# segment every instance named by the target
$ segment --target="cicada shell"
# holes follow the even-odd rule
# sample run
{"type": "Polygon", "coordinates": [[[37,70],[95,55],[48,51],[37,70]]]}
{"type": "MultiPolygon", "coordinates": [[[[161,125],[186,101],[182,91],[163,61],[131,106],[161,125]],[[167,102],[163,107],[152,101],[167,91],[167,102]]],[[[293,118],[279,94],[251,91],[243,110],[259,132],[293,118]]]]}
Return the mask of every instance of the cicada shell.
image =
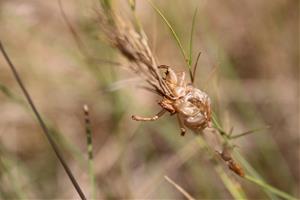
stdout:
{"type": "MultiPolygon", "coordinates": [[[[162,108],[172,114],[176,114],[178,118],[181,127],[182,135],[184,135],[185,131],[185,127],[193,130],[196,132],[200,132],[204,129],[211,126],[211,102],[209,97],[206,93],[195,87],[190,83],[187,82],[185,72],[176,72],[168,66],[163,65],[158,67],[161,68],[166,69],[165,76],[163,79],[171,93],[171,97],[163,96],[162,100],[158,103],[162,108]]],[[[139,118],[139,120],[147,121],[147,118],[139,118]]],[[[161,116],[156,116],[156,120],[161,116]]]]}

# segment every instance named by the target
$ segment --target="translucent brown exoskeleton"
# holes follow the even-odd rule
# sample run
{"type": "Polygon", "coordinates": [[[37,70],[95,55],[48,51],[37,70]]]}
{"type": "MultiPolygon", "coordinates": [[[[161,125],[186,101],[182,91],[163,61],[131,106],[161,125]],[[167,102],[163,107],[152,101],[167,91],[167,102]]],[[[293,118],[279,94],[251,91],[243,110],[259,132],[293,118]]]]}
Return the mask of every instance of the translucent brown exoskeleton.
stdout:
{"type": "Polygon", "coordinates": [[[134,115],[131,117],[135,120],[140,121],[153,121],[159,119],[164,113],[168,112],[172,115],[176,115],[181,129],[181,135],[184,135],[186,131],[186,127],[198,132],[206,128],[211,126],[211,102],[209,97],[206,93],[195,87],[194,87],[192,82],[188,83],[186,79],[186,72],[177,72],[170,67],[165,65],[161,65],[157,68],[166,70],[163,79],[171,92],[171,97],[165,96],[158,103],[163,109],[153,117],[141,117],[134,115]]]}

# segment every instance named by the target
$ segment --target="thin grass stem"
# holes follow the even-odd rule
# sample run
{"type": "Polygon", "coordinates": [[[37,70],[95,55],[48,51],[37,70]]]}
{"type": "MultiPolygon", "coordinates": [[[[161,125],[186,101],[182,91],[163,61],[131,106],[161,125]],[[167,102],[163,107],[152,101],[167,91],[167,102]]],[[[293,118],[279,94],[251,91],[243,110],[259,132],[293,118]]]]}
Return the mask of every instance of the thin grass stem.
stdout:
{"type": "Polygon", "coordinates": [[[229,139],[236,139],[247,135],[250,134],[261,131],[262,130],[264,130],[270,128],[270,126],[265,126],[267,127],[258,128],[248,131],[246,131],[246,132],[235,135],[229,137],[229,139]]]}
{"type": "Polygon", "coordinates": [[[240,184],[238,182],[231,180],[229,176],[228,176],[220,165],[215,166],[215,168],[216,171],[219,175],[223,183],[229,191],[234,198],[237,199],[247,199],[245,194],[242,189],[240,184]]]}
{"type": "Polygon", "coordinates": [[[37,119],[46,137],[57,157],[63,167],[74,187],[77,192],[81,198],[85,200],[86,198],[80,186],[79,185],[70,169],[62,156],[62,155],[55,142],[52,138],[47,128],[45,123],[42,118],[33,101],[18,73],[15,66],[14,65],[10,59],[4,48],[1,41],[0,42],[0,49],[5,59],[5,60],[9,66],[16,80],[24,95],[27,100],[37,119]]]}
{"type": "Polygon", "coordinates": [[[287,193],[280,190],[266,183],[251,176],[247,175],[245,175],[245,179],[260,186],[261,187],[262,187],[271,192],[279,196],[280,197],[281,197],[288,200],[297,200],[296,198],[288,194],[287,193]]]}
{"type": "Polygon", "coordinates": [[[96,182],[94,170],[93,153],[92,135],[92,131],[90,122],[89,111],[89,107],[86,105],[84,105],[83,108],[85,119],[85,127],[87,143],[88,157],[88,169],[90,181],[91,191],[91,198],[95,200],[96,198],[96,182]]]}
{"type": "Polygon", "coordinates": [[[153,2],[152,0],[147,0],[150,4],[151,6],[159,15],[167,25],[172,34],[172,35],[176,42],[180,50],[183,57],[184,57],[185,61],[187,64],[189,68],[189,70],[191,70],[191,66],[189,64],[189,58],[188,58],[186,53],[180,40],[177,34],[170,23],[160,10],[153,2]]]}

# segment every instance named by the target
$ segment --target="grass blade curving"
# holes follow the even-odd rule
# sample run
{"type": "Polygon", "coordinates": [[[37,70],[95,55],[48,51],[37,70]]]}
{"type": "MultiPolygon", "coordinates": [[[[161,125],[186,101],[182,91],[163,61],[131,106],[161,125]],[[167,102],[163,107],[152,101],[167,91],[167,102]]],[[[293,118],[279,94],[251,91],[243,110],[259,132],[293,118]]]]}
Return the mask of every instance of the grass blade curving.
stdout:
{"type": "Polygon", "coordinates": [[[183,57],[184,57],[185,61],[187,64],[189,68],[189,70],[191,70],[191,66],[189,64],[189,58],[188,58],[186,53],[180,40],[177,34],[170,23],[160,10],[152,1],[153,0],[147,0],[150,4],[151,6],[159,15],[167,25],[172,34],[172,35],[176,42],[180,50],[183,57]]]}

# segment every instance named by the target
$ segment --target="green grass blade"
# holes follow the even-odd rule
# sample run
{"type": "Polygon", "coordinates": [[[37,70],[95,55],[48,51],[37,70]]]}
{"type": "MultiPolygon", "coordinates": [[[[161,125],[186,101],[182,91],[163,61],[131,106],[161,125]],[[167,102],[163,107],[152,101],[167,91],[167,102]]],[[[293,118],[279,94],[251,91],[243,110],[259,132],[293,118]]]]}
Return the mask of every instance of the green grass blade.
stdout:
{"type": "Polygon", "coordinates": [[[106,11],[110,11],[112,7],[111,2],[111,0],[100,0],[101,5],[104,10],[106,11]]]}
{"type": "Polygon", "coordinates": [[[224,169],[220,166],[216,166],[215,169],[219,175],[223,183],[229,191],[234,198],[235,199],[247,199],[245,194],[240,185],[236,182],[230,179],[228,175],[224,172],[224,169]]]}
{"type": "MultiPolygon", "coordinates": [[[[249,173],[253,176],[258,180],[263,181],[263,179],[249,163],[244,159],[242,155],[241,155],[236,151],[234,151],[234,153],[238,160],[246,170],[249,173]]],[[[225,131],[224,130],[221,125],[218,121],[218,119],[215,113],[213,111],[213,124],[215,128],[219,131],[223,138],[226,142],[229,142],[229,137],[228,139],[229,134],[225,131]]],[[[275,195],[264,188],[262,188],[265,193],[272,199],[276,200],[278,199],[275,195]]]]}
{"type": "Polygon", "coordinates": [[[0,46],[1,54],[2,54],[14,77],[16,82],[21,90],[37,121],[40,126],[42,133],[46,138],[51,148],[55,154],[60,163],[68,177],[74,188],[80,197],[81,199],[85,200],[86,198],[79,184],[68,165],[64,158],[63,159],[62,153],[59,149],[56,142],[53,139],[39,111],[36,106],[32,97],[29,93],[23,82],[21,77],[17,70],[17,69],[11,60],[6,50],[1,41],[0,42],[0,46]]]}
{"type": "Polygon", "coordinates": [[[236,135],[230,136],[229,139],[236,139],[240,137],[245,136],[249,134],[255,133],[260,131],[263,130],[270,128],[270,126],[266,126],[266,127],[257,128],[252,130],[247,131],[236,135]]]}
{"type": "MultiPolygon", "coordinates": [[[[11,173],[11,169],[15,167],[19,168],[20,167],[17,162],[13,162],[8,156],[4,155],[4,153],[1,145],[0,148],[0,167],[2,179],[4,175],[7,175],[10,181],[11,187],[13,189],[17,199],[26,199],[28,198],[24,191],[23,191],[21,187],[20,182],[18,179],[19,177],[11,173]]],[[[5,196],[5,193],[2,195],[5,196]]],[[[0,192],[1,194],[1,189],[0,192]]]]}
{"type": "Polygon", "coordinates": [[[191,66],[189,64],[189,58],[188,58],[181,42],[178,36],[168,20],[166,18],[160,10],[152,1],[153,0],[147,0],[155,11],[156,11],[163,20],[167,25],[171,32],[173,37],[175,40],[177,44],[180,49],[181,53],[185,60],[185,61],[187,64],[189,68],[189,70],[191,70],[191,66]]]}
{"type": "Polygon", "coordinates": [[[270,185],[266,183],[251,176],[247,175],[245,177],[246,181],[247,180],[253,183],[254,183],[259,186],[264,188],[265,190],[269,190],[268,191],[273,193],[274,194],[278,195],[278,196],[288,200],[297,200],[296,198],[270,185]]]}
{"type": "MultiPolygon", "coordinates": [[[[251,176],[256,178],[257,179],[261,181],[265,181],[264,180],[256,170],[249,164],[247,160],[243,158],[243,157],[238,151],[234,150],[233,151],[234,155],[237,159],[240,164],[241,162],[241,164],[251,176]]],[[[275,196],[275,195],[264,188],[262,188],[265,193],[270,197],[270,199],[274,200],[278,200],[277,196],[275,196]]]]}
{"type": "Polygon", "coordinates": [[[220,124],[216,114],[214,113],[216,112],[212,112],[212,121],[214,128],[215,128],[222,134],[220,135],[225,135],[226,133],[223,129],[221,124],[220,124]]]}
{"type": "MultiPolygon", "coordinates": [[[[77,146],[72,143],[59,131],[53,126],[49,123],[49,120],[45,118],[44,120],[48,128],[56,142],[60,144],[64,149],[69,151],[77,160],[78,161],[83,165],[84,163],[83,155],[81,151],[77,146]]],[[[17,95],[16,95],[6,86],[0,82],[0,92],[1,92],[8,98],[17,104],[23,107],[26,111],[30,111],[30,109],[22,98],[17,95]]]]}
{"type": "Polygon", "coordinates": [[[136,1],[134,0],[128,0],[128,2],[130,6],[132,11],[135,11],[136,5],[136,1]]]}
{"type": "MultiPolygon", "coordinates": [[[[216,164],[214,167],[215,170],[219,176],[222,181],[224,185],[228,190],[232,196],[236,199],[247,199],[246,195],[240,185],[229,177],[221,166],[216,164]]],[[[209,146],[201,136],[199,136],[196,138],[201,147],[204,148],[215,158],[215,153],[213,149],[209,146]]]]}
{"type": "Polygon", "coordinates": [[[0,83],[0,91],[6,96],[10,99],[17,103],[22,105],[23,106],[27,106],[25,102],[21,98],[16,96],[16,95],[12,93],[10,89],[6,86],[4,84],[0,83]]]}
{"type": "Polygon", "coordinates": [[[193,43],[193,39],[195,26],[196,18],[198,12],[198,8],[196,8],[193,15],[192,24],[190,36],[189,47],[189,66],[192,66],[192,59],[193,43]]]}
{"type": "Polygon", "coordinates": [[[136,13],[136,1],[134,0],[128,0],[128,3],[133,14],[134,20],[134,24],[137,29],[138,33],[142,35],[144,38],[145,36],[145,32],[144,34],[143,28],[141,22],[138,17],[136,13]]]}

